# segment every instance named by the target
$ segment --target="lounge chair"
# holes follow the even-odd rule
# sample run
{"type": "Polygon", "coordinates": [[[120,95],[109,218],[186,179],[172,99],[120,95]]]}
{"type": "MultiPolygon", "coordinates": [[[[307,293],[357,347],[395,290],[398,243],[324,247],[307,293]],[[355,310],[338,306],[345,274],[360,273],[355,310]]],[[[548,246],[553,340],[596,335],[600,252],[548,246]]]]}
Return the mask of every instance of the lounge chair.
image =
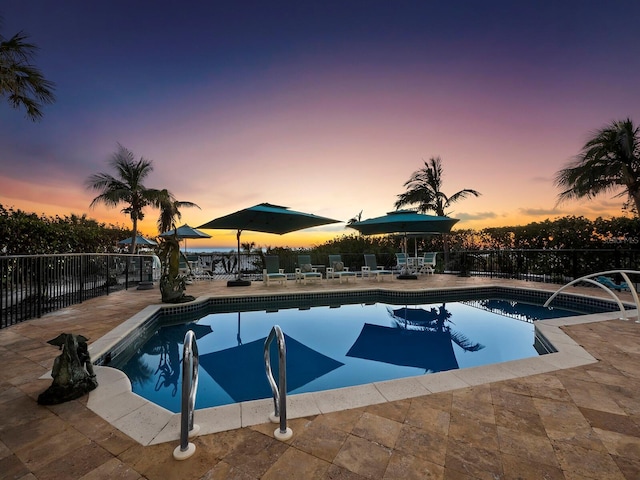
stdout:
{"type": "Polygon", "coordinates": [[[334,278],[338,278],[340,283],[342,283],[343,277],[348,284],[349,278],[355,279],[357,277],[356,272],[349,271],[349,267],[345,266],[341,259],[341,255],[329,255],[329,265],[326,269],[326,276],[327,280],[334,278]]]}
{"type": "Polygon", "coordinates": [[[424,274],[435,274],[436,258],[437,252],[429,252],[424,254],[422,266],[421,265],[419,273],[424,274]]]}
{"type": "Polygon", "coordinates": [[[263,281],[267,286],[273,282],[278,282],[282,285],[286,285],[287,277],[288,276],[284,273],[284,269],[279,268],[279,258],[277,255],[265,256],[265,267],[263,270],[263,281]]]}
{"type": "Polygon", "coordinates": [[[614,290],[620,291],[625,290],[630,290],[629,285],[625,282],[619,283],[621,284],[616,284],[611,278],[604,276],[598,276],[596,279],[598,282],[614,290]]]}
{"type": "Polygon", "coordinates": [[[365,264],[362,268],[362,273],[361,271],[363,277],[374,277],[378,281],[383,280],[385,276],[390,275],[392,279],[393,272],[389,270],[379,269],[377,265],[377,262],[375,254],[364,254],[364,258],[365,264]]]}
{"type": "Polygon", "coordinates": [[[298,266],[295,270],[295,281],[300,282],[306,285],[308,280],[322,280],[322,274],[316,270],[318,268],[313,267],[311,263],[311,259],[310,255],[298,255],[298,266]]]}

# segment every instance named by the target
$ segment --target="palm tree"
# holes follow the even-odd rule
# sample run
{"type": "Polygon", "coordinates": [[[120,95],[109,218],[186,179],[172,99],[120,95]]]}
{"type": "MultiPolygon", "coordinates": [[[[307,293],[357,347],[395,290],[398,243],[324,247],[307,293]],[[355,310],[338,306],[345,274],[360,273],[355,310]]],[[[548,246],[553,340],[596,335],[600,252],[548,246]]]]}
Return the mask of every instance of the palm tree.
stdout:
{"type": "MultiPolygon", "coordinates": [[[[417,171],[413,172],[410,178],[404,185],[408,191],[398,195],[398,199],[395,204],[395,208],[398,209],[404,206],[418,204],[417,210],[420,214],[432,211],[439,216],[448,216],[447,211],[451,205],[471,195],[477,197],[481,195],[478,191],[471,189],[464,189],[455,193],[450,197],[441,191],[443,180],[443,171],[441,157],[431,157],[428,162],[424,161],[424,167],[417,171]]],[[[445,265],[449,263],[449,254],[448,239],[447,235],[443,235],[443,239],[444,259],[445,265]]]]}
{"type": "Polygon", "coordinates": [[[475,190],[469,189],[464,189],[456,193],[449,197],[441,191],[443,180],[443,171],[441,157],[432,157],[428,162],[424,162],[424,167],[412,174],[410,178],[404,185],[408,191],[398,195],[398,199],[395,204],[396,209],[400,208],[407,205],[418,204],[417,211],[421,213],[432,211],[439,216],[448,216],[446,211],[454,203],[471,195],[476,196],[482,195],[475,190]]]}
{"type": "Polygon", "coordinates": [[[118,150],[112,155],[109,164],[117,173],[117,178],[107,173],[100,173],[92,175],[86,181],[87,188],[102,192],[92,200],[90,207],[94,207],[101,203],[112,208],[120,204],[126,205],[121,212],[130,216],[132,223],[132,241],[130,245],[130,254],[135,252],[135,240],[138,233],[138,221],[144,218],[144,208],[149,205],[158,205],[163,195],[160,190],[146,188],[143,183],[146,178],[153,170],[152,161],[141,157],[137,162],[134,158],[134,154],[118,143],[118,150]]]}
{"type": "Polygon", "coordinates": [[[39,120],[43,114],[41,109],[44,104],[50,104],[55,101],[54,90],[54,83],[45,79],[43,75],[31,62],[38,48],[36,45],[27,42],[28,37],[22,31],[7,39],[0,34],[0,96],[6,97],[11,106],[16,109],[22,106],[26,109],[26,115],[33,121],[39,120]]]}
{"type": "Polygon", "coordinates": [[[201,208],[196,204],[188,201],[178,201],[171,192],[166,189],[164,189],[159,192],[159,198],[156,205],[160,210],[160,214],[157,223],[159,232],[162,233],[176,229],[176,220],[181,220],[181,215],[180,208],[189,207],[201,208]]]}
{"type": "Polygon", "coordinates": [[[571,199],[592,198],[602,193],[623,190],[616,197],[627,195],[628,201],[635,207],[636,215],[640,210],[640,127],[634,126],[633,121],[628,118],[622,121],[615,121],[594,133],[592,138],[586,142],[581,151],[571,163],[555,174],[555,185],[564,189],[558,196],[558,203],[571,199]]]}

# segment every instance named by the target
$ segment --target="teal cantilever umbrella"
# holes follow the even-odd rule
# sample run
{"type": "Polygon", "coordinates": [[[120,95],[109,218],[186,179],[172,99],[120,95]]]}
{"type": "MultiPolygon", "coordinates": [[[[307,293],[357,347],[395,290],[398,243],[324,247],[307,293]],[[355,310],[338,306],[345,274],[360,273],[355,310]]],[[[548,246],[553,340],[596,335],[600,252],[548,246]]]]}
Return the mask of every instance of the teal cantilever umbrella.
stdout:
{"type": "MultiPolygon", "coordinates": [[[[158,243],[154,241],[146,238],[139,235],[138,234],[135,238],[135,242],[137,246],[156,246],[157,244],[158,243]]],[[[133,237],[129,237],[118,242],[119,245],[130,245],[133,239],[133,237]]]]}
{"type": "MultiPolygon", "coordinates": [[[[348,227],[353,228],[365,235],[387,234],[391,234],[395,233],[404,234],[405,240],[408,235],[421,234],[442,234],[449,233],[454,224],[460,220],[447,217],[422,214],[412,210],[399,210],[386,213],[386,215],[348,224],[348,227]]],[[[401,275],[397,278],[417,278],[417,277],[409,275],[401,275]]],[[[405,242],[405,256],[406,254],[406,241],[405,242]]]]}
{"type": "Polygon", "coordinates": [[[436,234],[449,233],[454,224],[460,220],[447,217],[422,214],[412,210],[399,210],[386,213],[386,215],[357,222],[347,225],[359,231],[364,235],[385,234],[399,233],[408,234],[415,234],[419,233],[428,234],[436,234]]]}
{"type": "MultiPolygon", "coordinates": [[[[238,259],[240,258],[240,235],[243,230],[247,230],[266,233],[283,234],[312,227],[339,222],[340,221],[307,213],[291,210],[287,207],[280,206],[267,203],[262,203],[210,221],[198,227],[204,229],[224,229],[237,231],[238,259]]],[[[240,266],[238,260],[238,267],[237,280],[228,282],[228,286],[247,286],[251,283],[240,279],[240,266]]]]}

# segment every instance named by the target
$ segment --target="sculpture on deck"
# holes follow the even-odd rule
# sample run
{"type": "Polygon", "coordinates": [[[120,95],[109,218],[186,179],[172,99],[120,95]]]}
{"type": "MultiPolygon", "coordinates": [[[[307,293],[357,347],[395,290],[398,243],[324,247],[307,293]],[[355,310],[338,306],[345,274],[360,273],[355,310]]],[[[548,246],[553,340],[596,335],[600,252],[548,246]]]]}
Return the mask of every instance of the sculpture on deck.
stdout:
{"type": "Polygon", "coordinates": [[[171,236],[161,237],[159,245],[156,250],[162,266],[162,273],[159,284],[163,303],[182,303],[192,301],[196,297],[185,295],[186,285],[186,276],[181,274],[179,270],[181,252],[178,237],[173,235],[171,236]]]}
{"type": "Polygon", "coordinates": [[[38,396],[38,403],[44,405],[51,405],[61,403],[78,398],[94,389],[98,386],[88,350],[87,338],[81,335],[63,333],[46,343],[57,346],[63,352],[55,358],[52,370],[53,383],[50,387],[38,396]]]}

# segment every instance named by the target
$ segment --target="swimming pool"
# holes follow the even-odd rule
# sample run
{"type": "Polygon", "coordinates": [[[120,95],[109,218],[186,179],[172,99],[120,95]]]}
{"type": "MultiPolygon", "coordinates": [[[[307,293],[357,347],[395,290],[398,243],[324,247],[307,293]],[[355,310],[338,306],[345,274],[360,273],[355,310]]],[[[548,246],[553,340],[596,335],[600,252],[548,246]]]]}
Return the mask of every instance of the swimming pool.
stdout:
{"type": "Polygon", "coordinates": [[[241,312],[233,311],[238,305],[209,305],[207,309],[216,313],[177,311],[155,323],[155,328],[147,328],[145,336],[135,343],[136,347],[112,360],[112,365],[124,370],[131,380],[134,392],[173,412],[179,411],[180,362],[184,333],[191,327],[197,335],[201,366],[196,409],[270,397],[271,393],[265,378],[262,351],[264,339],[274,324],[280,325],[286,336],[288,355],[288,384],[290,393],[306,393],[495,363],[537,356],[541,348],[534,331],[533,320],[610,310],[610,306],[598,304],[570,305],[571,309],[545,309],[531,302],[543,303],[534,292],[502,292],[502,299],[474,289],[452,295],[451,291],[438,303],[415,294],[409,296],[396,293],[382,302],[370,300],[375,296],[336,299],[327,297],[272,299],[268,302],[245,302],[241,312]],[[183,323],[201,317],[197,323],[183,323]],[[436,355],[424,355],[425,350],[436,355]]]}

